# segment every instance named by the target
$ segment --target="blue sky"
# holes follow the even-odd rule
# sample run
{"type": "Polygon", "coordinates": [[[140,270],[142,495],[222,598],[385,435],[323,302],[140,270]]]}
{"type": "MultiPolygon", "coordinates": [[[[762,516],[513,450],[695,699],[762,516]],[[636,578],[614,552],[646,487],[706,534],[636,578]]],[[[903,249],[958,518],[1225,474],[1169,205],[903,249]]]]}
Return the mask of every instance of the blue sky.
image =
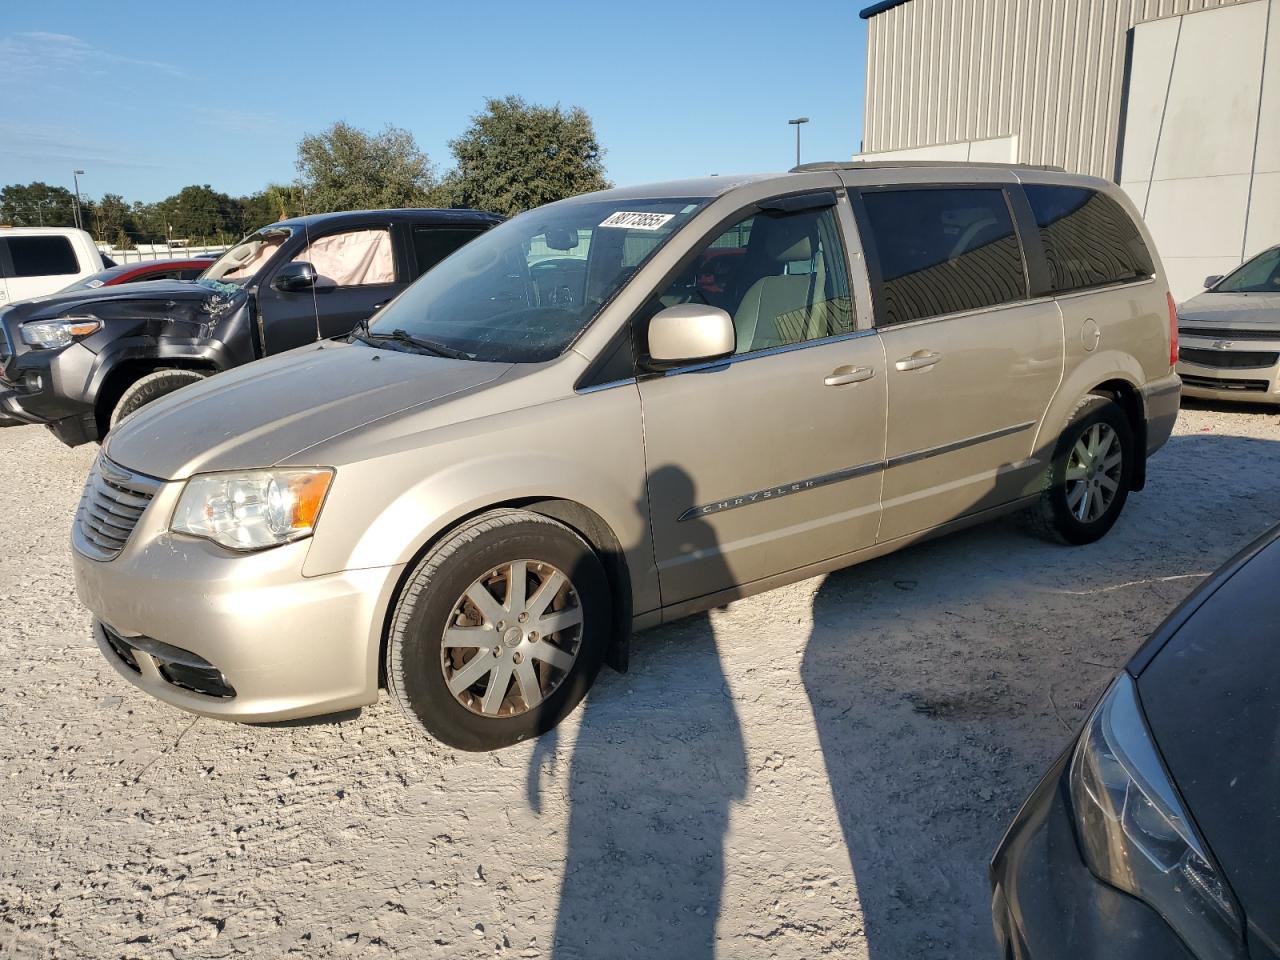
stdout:
{"type": "Polygon", "coordinates": [[[861,134],[866,38],[858,0],[699,2],[454,2],[450,4],[311,1],[307,4],[151,2],[72,3],[59,0],[5,0],[0,33],[0,185],[37,179],[70,186],[72,168],[86,169],[80,189],[95,198],[109,191],[152,202],[194,182],[235,194],[251,193],[270,181],[292,180],[298,138],[340,119],[371,130],[391,124],[409,129],[442,173],[450,164],[447,141],[462,131],[487,97],[518,93],[530,101],[583,106],[596,122],[610,179],[620,184],[704,174],[783,169],[794,163],[794,129],[785,120],[805,114],[803,159],[843,159],[856,152],[861,134]]]}

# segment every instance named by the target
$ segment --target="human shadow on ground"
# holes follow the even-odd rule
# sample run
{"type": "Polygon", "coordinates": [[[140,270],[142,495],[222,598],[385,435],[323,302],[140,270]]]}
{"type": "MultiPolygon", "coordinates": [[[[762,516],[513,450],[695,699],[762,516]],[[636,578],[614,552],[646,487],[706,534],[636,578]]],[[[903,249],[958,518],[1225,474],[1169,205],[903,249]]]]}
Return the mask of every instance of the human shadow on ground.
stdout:
{"type": "MultiPolygon", "coordinates": [[[[647,661],[645,684],[633,685],[629,676],[605,673],[585,701],[570,758],[556,730],[544,735],[535,745],[528,771],[529,804],[535,812],[547,812],[555,802],[568,804],[568,839],[551,956],[559,960],[583,960],[621,956],[668,957],[696,960],[714,957],[725,864],[724,846],[731,805],[744,796],[747,778],[745,746],[709,619],[701,614],[661,631],[672,655],[647,661]]],[[[680,469],[666,466],[663,481],[683,489],[681,502],[698,503],[691,480],[680,469]]],[[[705,548],[710,529],[697,519],[688,521],[689,542],[705,548]]]]}

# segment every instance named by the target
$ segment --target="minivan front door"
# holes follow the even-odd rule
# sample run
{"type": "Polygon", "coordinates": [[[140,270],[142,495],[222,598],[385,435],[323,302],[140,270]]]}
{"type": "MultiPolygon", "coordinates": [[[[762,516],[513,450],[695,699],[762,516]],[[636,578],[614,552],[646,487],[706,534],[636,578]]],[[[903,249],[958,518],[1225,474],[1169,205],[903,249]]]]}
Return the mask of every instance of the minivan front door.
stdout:
{"type": "Polygon", "coordinates": [[[836,206],[798,211],[756,210],[705,245],[659,303],[699,302],[725,309],[733,318],[738,345],[731,359],[641,377],[649,506],[654,548],[664,606],[709,595],[873,545],[876,537],[884,447],[886,383],[883,352],[874,331],[856,326],[836,206]]]}
{"type": "Polygon", "coordinates": [[[880,541],[888,541],[913,534],[1031,493],[1049,452],[1032,449],[1041,420],[1063,374],[1062,314],[1050,299],[1028,300],[1028,278],[1007,192],[998,184],[986,185],[863,189],[854,201],[873,284],[877,324],[886,354],[888,386],[888,428],[880,541]]]}

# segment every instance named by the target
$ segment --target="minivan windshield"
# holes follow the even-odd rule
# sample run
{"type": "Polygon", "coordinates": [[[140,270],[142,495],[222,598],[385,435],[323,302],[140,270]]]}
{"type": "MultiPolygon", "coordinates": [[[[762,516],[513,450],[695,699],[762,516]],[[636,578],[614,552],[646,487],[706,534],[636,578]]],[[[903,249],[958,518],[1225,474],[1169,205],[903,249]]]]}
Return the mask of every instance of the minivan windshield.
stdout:
{"type": "Polygon", "coordinates": [[[1280,293],[1280,246],[1266,251],[1247,262],[1216,285],[1211,292],[1217,293],[1280,293]]]}
{"type": "Polygon", "coordinates": [[[480,236],[438,264],[383,310],[369,326],[372,343],[398,348],[412,345],[410,339],[444,348],[445,354],[498,362],[540,362],[558,357],[664,241],[688,221],[707,197],[654,199],[590,199],[559,202],[524,213],[480,236]]]}
{"type": "Polygon", "coordinates": [[[278,249],[292,234],[291,228],[280,226],[269,226],[249,235],[229,249],[201,274],[199,280],[216,280],[225,283],[243,284],[253,277],[278,249]]]}

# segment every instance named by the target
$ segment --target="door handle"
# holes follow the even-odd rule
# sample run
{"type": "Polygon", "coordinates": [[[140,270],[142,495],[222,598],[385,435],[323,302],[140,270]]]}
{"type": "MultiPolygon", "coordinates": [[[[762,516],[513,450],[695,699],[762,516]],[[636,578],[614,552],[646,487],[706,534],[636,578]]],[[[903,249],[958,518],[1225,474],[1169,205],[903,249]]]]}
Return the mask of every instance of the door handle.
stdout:
{"type": "Polygon", "coordinates": [[[838,368],[824,379],[824,385],[835,386],[860,382],[870,379],[874,374],[873,368],[868,366],[859,367],[843,366],[838,368]]]}
{"type": "Polygon", "coordinates": [[[898,371],[908,371],[922,369],[930,367],[942,360],[941,353],[921,351],[896,361],[895,366],[898,371]]]}

